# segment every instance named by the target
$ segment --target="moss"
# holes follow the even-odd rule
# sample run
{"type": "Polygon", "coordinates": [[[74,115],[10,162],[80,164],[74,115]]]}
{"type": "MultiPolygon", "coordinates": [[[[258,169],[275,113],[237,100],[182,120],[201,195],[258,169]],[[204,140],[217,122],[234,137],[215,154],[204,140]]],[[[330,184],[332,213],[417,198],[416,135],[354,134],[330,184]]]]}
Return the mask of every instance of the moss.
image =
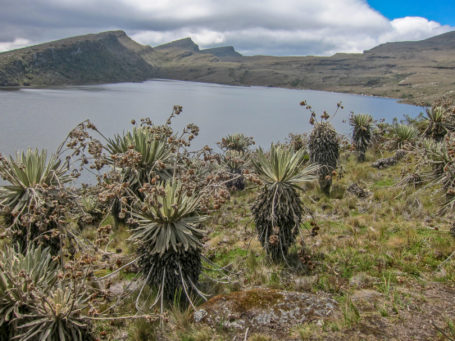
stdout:
{"type": "Polygon", "coordinates": [[[103,277],[110,274],[111,272],[112,274],[112,270],[106,269],[101,269],[94,271],[95,278],[96,277],[103,277]]]}
{"type": "Polygon", "coordinates": [[[138,274],[133,272],[127,272],[121,271],[120,274],[120,278],[124,280],[131,281],[137,278],[138,276],[138,274]]]}
{"type": "Polygon", "coordinates": [[[377,188],[389,187],[394,185],[394,180],[389,178],[385,178],[387,179],[382,179],[374,183],[374,186],[377,188]]]}
{"type": "Polygon", "coordinates": [[[224,252],[217,252],[215,256],[215,262],[220,265],[224,266],[230,263],[239,258],[243,258],[247,256],[248,251],[242,248],[233,248],[235,249],[228,250],[224,252]]]}
{"type": "Polygon", "coordinates": [[[279,291],[271,289],[262,289],[258,288],[245,291],[240,291],[231,293],[228,295],[220,295],[213,298],[206,303],[206,307],[213,305],[220,301],[223,301],[229,299],[229,301],[233,302],[235,311],[242,313],[248,312],[252,309],[257,308],[264,309],[269,308],[274,306],[283,299],[283,295],[279,291]]]}

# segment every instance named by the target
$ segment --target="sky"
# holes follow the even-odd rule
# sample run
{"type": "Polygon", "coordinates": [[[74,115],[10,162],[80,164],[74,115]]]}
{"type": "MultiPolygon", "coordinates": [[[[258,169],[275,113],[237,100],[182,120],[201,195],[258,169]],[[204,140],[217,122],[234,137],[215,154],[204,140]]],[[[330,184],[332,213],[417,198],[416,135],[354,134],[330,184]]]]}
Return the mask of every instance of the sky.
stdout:
{"type": "Polygon", "coordinates": [[[400,0],[396,1],[380,0],[368,0],[369,5],[380,12],[381,14],[390,19],[408,16],[413,16],[424,17],[430,20],[432,20],[444,25],[455,25],[455,0],[436,0],[430,1],[426,0],[400,0]]]}
{"type": "Polygon", "coordinates": [[[386,42],[396,41],[419,40],[455,30],[455,0],[436,0],[430,1],[410,0],[213,0],[0,0],[0,52],[30,45],[77,35],[113,30],[123,30],[133,39],[142,44],[154,46],[190,36],[201,48],[231,45],[244,55],[331,55],[338,52],[361,52],[386,42]]]}

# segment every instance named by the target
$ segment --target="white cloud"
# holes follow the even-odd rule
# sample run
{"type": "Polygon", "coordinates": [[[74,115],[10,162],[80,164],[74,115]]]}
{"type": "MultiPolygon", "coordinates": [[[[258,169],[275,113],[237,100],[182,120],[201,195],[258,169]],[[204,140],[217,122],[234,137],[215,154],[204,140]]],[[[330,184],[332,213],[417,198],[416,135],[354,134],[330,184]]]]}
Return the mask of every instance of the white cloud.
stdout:
{"type": "Polygon", "coordinates": [[[380,38],[381,42],[407,40],[419,40],[450,31],[455,28],[447,25],[442,25],[434,21],[430,21],[425,18],[419,17],[405,17],[392,20],[390,23],[392,30],[383,34],[380,38]]]}
{"type": "Polygon", "coordinates": [[[0,44],[5,47],[20,36],[32,41],[45,41],[46,37],[61,38],[69,32],[86,33],[114,29],[123,29],[134,39],[144,44],[157,45],[189,36],[203,48],[225,45],[232,45],[245,54],[298,55],[328,55],[338,52],[360,52],[384,42],[406,40],[419,40],[455,29],[424,18],[414,17],[401,18],[390,21],[369,6],[366,0],[223,0],[59,0],[35,0],[31,2],[6,3],[0,14],[0,44]],[[33,3],[33,10],[26,9],[28,3],[33,3]],[[34,13],[30,17],[24,18],[24,13],[34,13]]]}
{"type": "Polygon", "coordinates": [[[204,47],[207,46],[216,44],[220,44],[225,42],[225,35],[223,32],[219,32],[205,29],[197,33],[195,33],[191,36],[197,44],[198,44],[204,47]]]}
{"type": "MultiPolygon", "coordinates": [[[[215,0],[199,0],[195,6],[199,8],[208,8],[205,15],[201,12],[193,18],[187,17],[189,21],[174,29],[153,32],[143,31],[132,36],[141,42],[154,46],[177,39],[189,36],[203,48],[222,45],[233,45],[241,52],[247,54],[298,55],[330,55],[337,52],[361,52],[382,43],[390,41],[415,40],[423,39],[452,30],[455,27],[443,26],[436,22],[417,17],[407,17],[390,21],[372,8],[364,0],[333,0],[329,1],[311,0],[272,0],[226,1],[222,4],[215,6],[215,0]]],[[[188,1],[171,1],[181,9],[183,13],[188,13],[188,1]]],[[[172,11],[163,6],[161,9],[170,20],[179,20],[172,11]]],[[[144,14],[154,20],[152,12],[144,14]]]]}
{"type": "Polygon", "coordinates": [[[197,44],[202,48],[208,47],[217,44],[224,44],[225,40],[226,33],[222,32],[204,29],[192,30],[182,29],[177,30],[163,32],[155,31],[144,31],[131,34],[131,38],[143,44],[148,44],[155,46],[179,39],[189,37],[197,44]]]}
{"type": "Polygon", "coordinates": [[[30,41],[26,39],[21,38],[17,38],[13,41],[9,42],[0,42],[0,52],[12,50],[27,46],[28,45],[30,44],[30,41]]]}

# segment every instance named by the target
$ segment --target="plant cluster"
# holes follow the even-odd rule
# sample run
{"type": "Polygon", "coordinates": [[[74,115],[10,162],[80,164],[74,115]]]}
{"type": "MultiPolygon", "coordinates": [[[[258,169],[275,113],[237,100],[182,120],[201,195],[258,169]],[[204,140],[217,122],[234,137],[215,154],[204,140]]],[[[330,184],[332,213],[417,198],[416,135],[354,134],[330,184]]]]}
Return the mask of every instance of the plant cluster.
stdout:
{"type": "MultiPolygon", "coordinates": [[[[332,177],[336,174],[336,170],[340,149],[338,137],[336,131],[329,122],[330,116],[325,110],[321,116],[321,120],[317,122],[316,113],[306,101],[304,101],[299,104],[306,107],[305,108],[311,112],[310,122],[314,127],[310,135],[308,146],[311,162],[319,165],[319,184],[322,191],[327,195],[329,195],[332,182],[332,177]]],[[[335,116],[339,109],[343,109],[342,103],[338,103],[337,108],[333,116],[335,116]]]]}
{"type": "Polygon", "coordinates": [[[143,208],[134,211],[133,216],[136,220],[138,226],[134,229],[131,239],[138,244],[139,264],[142,272],[146,277],[146,281],[154,287],[158,288],[158,296],[171,302],[178,290],[182,288],[188,298],[190,293],[199,291],[196,286],[201,269],[201,257],[202,239],[204,232],[200,225],[206,218],[198,213],[199,201],[195,193],[188,192],[179,180],[173,180],[156,187],[156,191],[148,193],[142,203],[143,208]]]}
{"type": "MultiPolygon", "coordinates": [[[[131,239],[137,246],[137,260],[144,283],[157,290],[157,296],[162,308],[165,302],[171,302],[179,291],[192,303],[190,296],[194,294],[204,295],[197,287],[199,275],[202,269],[201,256],[203,230],[200,224],[207,212],[217,209],[230,198],[226,185],[230,178],[221,165],[221,158],[206,147],[196,151],[188,150],[192,140],[198,135],[199,127],[189,123],[179,134],[171,128],[172,119],[183,111],[177,105],[164,125],[154,125],[150,119],[142,119],[139,125],[134,122],[132,131],[108,139],[89,121],[83,122],[70,132],[57,154],[48,159],[46,153],[32,150],[18,154],[17,159],[0,157],[0,176],[10,184],[0,187],[0,208],[14,247],[28,257],[38,257],[33,250],[36,245],[49,246],[49,253],[60,256],[45,266],[54,264],[58,258],[61,266],[74,256],[80,257],[77,248],[81,242],[70,227],[75,219],[80,227],[106,216],[112,211],[132,228],[131,239]],[[96,172],[98,181],[96,186],[79,190],[67,187],[67,183],[79,176],[85,170],[96,172]],[[66,245],[63,241],[63,236],[72,236],[66,245]]],[[[26,311],[26,321],[17,326],[2,324],[8,333],[13,329],[26,339],[37,337],[44,340],[59,332],[67,338],[76,340],[88,338],[84,321],[79,319],[80,309],[71,307],[86,307],[86,296],[84,292],[59,279],[54,281],[41,291],[39,297],[46,297],[45,301],[35,304],[34,312],[26,311]],[[75,325],[60,320],[61,316],[72,319],[75,325]],[[58,316],[57,320],[47,319],[50,314],[58,316]],[[74,330],[74,325],[81,327],[74,330]]],[[[89,251],[96,252],[103,244],[107,245],[112,228],[109,224],[98,228],[97,239],[89,251]]],[[[72,275],[63,268],[53,271],[61,276],[72,275]]],[[[19,321],[18,313],[23,314],[19,308],[12,320],[19,321]]],[[[18,296],[17,301],[29,305],[25,299],[18,296]]],[[[9,320],[10,313],[2,315],[9,320]]]]}
{"type": "Polygon", "coordinates": [[[81,231],[85,226],[90,225],[98,225],[103,219],[106,215],[106,207],[103,207],[98,199],[97,193],[92,189],[82,189],[78,194],[78,204],[77,204],[80,208],[80,213],[77,217],[77,224],[81,231]]]}
{"type": "Polygon", "coordinates": [[[431,108],[426,109],[426,127],[424,133],[425,136],[433,139],[437,141],[442,141],[445,135],[449,132],[455,131],[455,106],[452,100],[445,98],[441,98],[434,103],[431,108]]]}
{"type": "MultiPolygon", "coordinates": [[[[90,168],[100,170],[107,166],[108,170],[99,176],[98,198],[105,206],[113,208],[113,214],[124,220],[132,230],[130,240],[135,242],[139,269],[145,282],[157,291],[157,300],[153,306],[161,301],[161,308],[165,302],[171,302],[178,291],[191,303],[191,295],[201,293],[197,288],[198,278],[201,271],[201,252],[203,232],[199,225],[204,219],[205,213],[218,208],[230,198],[226,185],[230,180],[230,176],[221,166],[221,158],[206,146],[198,151],[189,151],[190,142],[198,135],[199,128],[193,124],[189,124],[179,133],[174,131],[171,125],[173,118],[182,112],[181,106],[175,106],[171,115],[164,125],[156,125],[148,119],[142,119],[139,125],[133,122],[133,131],[107,139],[88,122],[80,126],[77,135],[84,137],[71,146],[76,154],[80,153],[87,160],[90,168]],[[98,142],[101,146],[97,153],[85,152],[85,146],[90,146],[96,140],[87,131],[94,130],[106,143],[98,142]]],[[[141,309],[139,302],[139,295],[136,306],[141,309]]]]}
{"type": "Polygon", "coordinates": [[[288,142],[291,148],[295,151],[301,150],[302,149],[306,149],[308,144],[308,138],[307,134],[296,134],[290,133],[288,136],[287,142],[288,142]]]}
{"type": "Polygon", "coordinates": [[[353,133],[352,138],[354,146],[358,153],[358,161],[361,162],[365,161],[365,155],[366,151],[370,144],[372,139],[372,126],[373,118],[368,114],[352,114],[349,122],[353,129],[353,133]]]}
{"type": "Polygon", "coordinates": [[[91,321],[89,315],[91,295],[82,281],[75,281],[61,273],[48,248],[44,249],[29,246],[25,254],[16,252],[12,247],[7,246],[0,254],[0,329],[2,340],[16,339],[21,340],[42,340],[46,341],[59,340],[84,341],[94,339],[91,329],[91,321]]]}
{"type": "Polygon", "coordinates": [[[240,133],[236,133],[238,134],[233,134],[223,137],[221,141],[217,143],[222,150],[226,150],[240,152],[238,153],[244,154],[248,151],[249,147],[255,144],[253,137],[248,137],[240,133]]]}
{"type": "Polygon", "coordinates": [[[432,172],[431,181],[440,184],[445,195],[446,199],[446,205],[453,208],[455,201],[455,133],[450,133],[445,135],[443,142],[436,142],[432,140],[424,140],[423,145],[426,161],[432,168],[432,172]]]}
{"type": "Polygon", "coordinates": [[[249,155],[240,153],[233,150],[227,150],[221,157],[221,163],[225,168],[229,177],[228,182],[227,180],[226,185],[229,189],[242,190],[245,188],[245,177],[242,175],[248,165],[249,161],[249,155]]]}
{"type": "Polygon", "coordinates": [[[0,176],[8,183],[0,188],[0,212],[6,222],[8,234],[12,237],[13,244],[24,254],[29,245],[40,245],[49,246],[54,255],[58,253],[65,237],[67,237],[67,224],[66,219],[69,212],[75,208],[73,204],[76,196],[72,189],[64,186],[74,178],[69,173],[69,163],[61,160],[58,153],[53,155],[48,160],[46,151],[30,150],[16,154],[16,158],[11,157],[7,158],[0,155],[0,176]]]}
{"type": "Polygon", "coordinates": [[[415,127],[411,125],[401,124],[396,124],[392,126],[392,139],[394,148],[405,148],[408,146],[413,144],[419,136],[419,131],[415,127]]]}
{"type": "Polygon", "coordinates": [[[248,137],[240,133],[225,136],[221,141],[217,143],[224,152],[220,159],[222,164],[225,168],[230,178],[226,185],[229,189],[242,190],[245,188],[245,178],[242,173],[248,167],[250,156],[249,147],[255,144],[255,143],[252,137],[248,137]]]}
{"type": "Polygon", "coordinates": [[[302,150],[294,151],[278,146],[272,145],[267,156],[260,148],[253,162],[257,174],[264,184],[258,197],[252,207],[255,223],[260,242],[270,256],[275,261],[286,259],[289,249],[294,242],[299,229],[302,217],[302,205],[298,191],[303,190],[302,183],[313,180],[318,167],[316,165],[304,166],[308,159],[308,155],[302,150]]]}

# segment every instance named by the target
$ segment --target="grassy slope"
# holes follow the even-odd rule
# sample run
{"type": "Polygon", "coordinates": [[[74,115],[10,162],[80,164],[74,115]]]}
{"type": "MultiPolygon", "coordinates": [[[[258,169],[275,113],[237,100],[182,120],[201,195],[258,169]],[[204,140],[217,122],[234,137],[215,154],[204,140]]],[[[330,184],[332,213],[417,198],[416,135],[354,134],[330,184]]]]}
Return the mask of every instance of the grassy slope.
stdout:
{"type": "Polygon", "coordinates": [[[189,54],[187,49],[174,47],[160,49],[160,56],[155,55],[159,67],[157,71],[159,77],[166,78],[241,85],[255,85],[337,91],[398,98],[411,103],[423,102],[430,103],[436,98],[442,95],[453,95],[453,78],[455,71],[453,57],[455,51],[454,32],[421,41],[385,44],[361,54],[337,54],[331,57],[278,57],[264,56],[221,58],[205,56],[193,51],[189,54]]]}
{"type": "MultiPolygon", "coordinates": [[[[389,339],[407,340],[411,339],[444,340],[443,335],[434,328],[433,323],[449,336],[455,337],[455,312],[454,259],[444,262],[455,249],[455,239],[448,234],[452,219],[439,213],[439,197],[434,188],[404,189],[398,186],[403,170],[407,173],[415,168],[415,161],[410,159],[388,169],[378,170],[371,167],[370,163],[381,155],[367,154],[368,162],[360,164],[348,152],[343,154],[341,161],[343,176],[335,181],[331,198],[325,197],[316,186],[308,186],[302,198],[307,209],[311,212],[320,228],[318,236],[311,236],[310,215],[302,226],[301,236],[305,241],[312,262],[297,270],[281,265],[270,264],[257,239],[249,208],[258,193],[254,188],[233,194],[231,201],[219,211],[212,214],[207,226],[209,233],[205,255],[221,266],[229,265],[235,283],[221,285],[202,279],[203,288],[213,294],[254,287],[275,288],[329,294],[339,302],[339,310],[333,318],[323,324],[308,324],[295,327],[288,339],[322,339],[326,340],[389,339]],[[344,191],[354,181],[371,192],[368,198],[358,198],[344,191]]],[[[107,332],[104,339],[115,340],[121,337],[130,340],[164,339],[177,340],[232,340],[232,331],[193,324],[190,310],[170,309],[163,332],[158,326],[143,321],[100,323],[97,328],[107,332]]],[[[112,249],[129,250],[124,241],[129,232],[122,228],[113,237],[112,249]]],[[[274,336],[257,334],[250,334],[249,340],[272,340],[274,336]]],[[[132,302],[126,302],[118,309],[131,312],[132,302]]],[[[133,274],[124,274],[121,279],[130,278],[133,274]]]]}

